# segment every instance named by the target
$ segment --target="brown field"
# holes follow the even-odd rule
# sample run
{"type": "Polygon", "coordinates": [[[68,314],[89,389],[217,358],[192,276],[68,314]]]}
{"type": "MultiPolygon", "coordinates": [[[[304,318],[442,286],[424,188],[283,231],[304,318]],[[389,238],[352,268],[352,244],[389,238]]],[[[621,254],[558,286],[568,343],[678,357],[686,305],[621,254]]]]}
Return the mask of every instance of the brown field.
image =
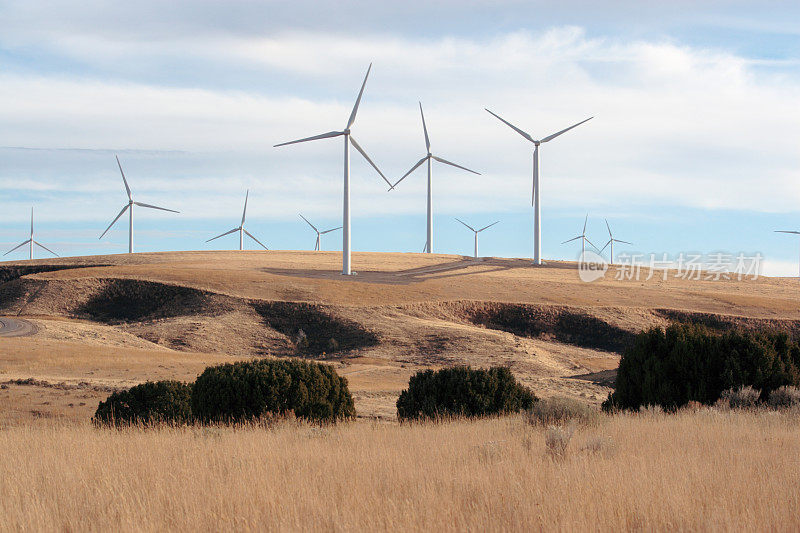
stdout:
{"type": "Polygon", "coordinates": [[[0,263],[0,315],[17,316],[32,321],[40,330],[32,337],[0,338],[0,425],[47,419],[87,420],[109,391],[151,379],[192,380],[207,365],[241,358],[296,355],[296,337],[300,328],[313,343],[306,357],[329,361],[349,380],[360,417],[394,419],[396,397],[416,370],[455,364],[506,365],[541,396],[564,394],[597,405],[607,396],[624,339],[646,327],[665,324],[677,317],[721,323],[766,324],[795,329],[800,322],[800,288],[794,279],[690,281],[657,275],[644,280],[616,280],[613,268],[601,282],[581,283],[574,264],[555,262],[535,269],[528,260],[489,258],[482,260],[444,255],[355,253],[352,260],[359,275],[345,279],[339,274],[340,254],[336,252],[191,252],[121,255],[0,263]],[[533,331],[521,331],[519,326],[533,320],[536,325],[533,331]]]}
{"type": "Polygon", "coordinates": [[[597,407],[610,391],[622,349],[639,330],[677,320],[701,322],[713,327],[776,327],[800,334],[800,286],[795,279],[692,281],[672,277],[616,281],[613,268],[601,282],[581,283],[574,264],[555,262],[535,269],[528,260],[409,254],[354,254],[355,278],[340,277],[338,252],[185,252],[0,263],[0,315],[30,320],[38,330],[29,337],[0,337],[0,530],[449,530],[750,530],[795,531],[800,529],[800,418],[797,414],[700,411],[668,416],[652,414],[604,416],[598,426],[578,429],[562,458],[546,453],[545,429],[531,426],[520,417],[404,426],[394,422],[396,398],[416,370],[457,364],[506,365],[541,397],[567,395],[597,407]],[[286,422],[274,427],[101,430],[87,423],[99,402],[111,392],[146,380],[173,379],[192,381],[207,365],[247,358],[300,356],[328,362],[348,379],[360,421],[322,428],[286,422]]]}
{"type": "Polygon", "coordinates": [[[546,452],[545,429],[531,426],[520,417],[415,425],[357,422],[322,428],[287,423],[271,428],[204,428],[99,430],[85,423],[20,426],[0,431],[0,530],[97,531],[386,531],[797,531],[800,527],[800,426],[798,414],[700,411],[673,415],[641,414],[602,418],[597,426],[577,429],[561,458],[546,452]]]}

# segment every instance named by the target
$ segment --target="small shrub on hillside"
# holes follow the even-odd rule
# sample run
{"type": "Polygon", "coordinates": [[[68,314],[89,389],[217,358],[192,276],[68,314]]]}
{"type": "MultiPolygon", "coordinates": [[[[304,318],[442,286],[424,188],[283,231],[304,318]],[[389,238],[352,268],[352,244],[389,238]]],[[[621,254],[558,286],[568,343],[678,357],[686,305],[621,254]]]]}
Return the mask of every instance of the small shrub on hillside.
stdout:
{"type": "Polygon", "coordinates": [[[614,391],[603,405],[605,410],[624,409],[637,409],[643,405],[660,405],[669,412],[681,407],[692,400],[707,405],[714,404],[724,390],[748,386],[761,391],[762,399],[766,399],[771,391],[785,385],[800,386],[800,346],[783,333],[743,331],[737,330],[718,333],[697,325],[675,324],[666,329],[654,328],[637,336],[633,346],[625,352],[620,362],[614,391]]]}
{"type": "Polygon", "coordinates": [[[192,408],[196,419],[205,422],[246,422],[277,415],[283,416],[291,412],[297,417],[316,422],[334,422],[356,416],[346,379],[339,376],[330,365],[297,360],[258,360],[247,362],[240,362],[207,368],[197,379],[192,390],[192,408]]]}
{"type": "Polygon", "coordinates": [[[791,408],[796,406],[800,406],[800,388],[792,386],[784,386],[771,391],[768,402],[771,407],[776,409],[791,408]]]}
{"type": "Polygon", "coordinates": [[[720,394],[720,403],[732,409],[751,409],[756,407],[759,403],[761,392],[749,386],[727,389],[720,394]]]}
{"type": "Polygon", "coordinates": [[[518,383],[508,368],[496,367],[488,369],[473,369],[467,366],[460,366],[436,371],[430,370],[421,371],[411,377],[408,388],[402,392],[397,402],[397,411],[399,420],[461,416],[476,417],[504,413],[515,412],[532,407],[537,398],[528,388],[518,383]]]}
{"type": "Polygon", "coordinates": [[[547,399],[542,399],[536,402],[528,412],[528,420],[531,424],[544,426],[558,424],[562,424],[566,422],[573,421],[582,425],[592,425],[598,422],[600,414],[597,410],[586,404],[575,399],[564,397],[554,397],[547,399]]]}
{"type": "Polygon", "coordinates": [[[192,419],[191,404],[191,385],[175,381],[160,381],[156,382],[147,382],[133,387],[128,390],[115,392],[99,404],[93,419],[96,424],[126,425],[134,423],[147,425],[159,423],[178,424],[186,423],[192,419]]]}
{"type": "Polygon", "coordinates": [[[546,451],[552,456],[556,458],[563,458],[566,454],[567,447],[575,431],[575,424],[570,424],[565,427],[559,426],[549,426],[545,435],[545,439],[546,451]]]}

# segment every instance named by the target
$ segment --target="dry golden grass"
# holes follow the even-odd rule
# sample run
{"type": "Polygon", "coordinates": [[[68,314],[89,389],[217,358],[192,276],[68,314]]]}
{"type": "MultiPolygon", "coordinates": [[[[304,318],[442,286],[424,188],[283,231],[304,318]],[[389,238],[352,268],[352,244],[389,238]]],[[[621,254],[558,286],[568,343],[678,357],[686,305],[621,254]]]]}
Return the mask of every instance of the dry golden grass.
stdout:
{"type": "Polygon", "coordinates": [[[527,425],[521,417],[418,425],[355,423],[326,428],[287,424],[270,429],[186,428],[103,430],[86,425],[25,426],[0,429],[0,528],[8,530],[113,530],[134,531],[193,530],[347,531],[394,530],[438,531],[625,530],[747,530],[796,531],[800,526],[797,489],[800,484],[800,425],[795,414],[698,411],[672,415],[622,415],[604,419],[595,427],[577,429],[562,459],[546,453],[545,429],[527,425]]]}

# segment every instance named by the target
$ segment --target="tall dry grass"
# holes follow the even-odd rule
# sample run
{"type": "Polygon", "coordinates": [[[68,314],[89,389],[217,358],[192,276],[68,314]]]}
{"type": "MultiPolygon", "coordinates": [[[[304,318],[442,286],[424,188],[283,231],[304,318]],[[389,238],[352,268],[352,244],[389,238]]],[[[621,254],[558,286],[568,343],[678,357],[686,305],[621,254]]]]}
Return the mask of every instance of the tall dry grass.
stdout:
{"type": "Polygon", "coordinates": [[[182,428],[107,430],[88,426],[19,427],[0,429],[0,528],[8,530],[121,530],[152,531],[175,530],[363,531],[376,530],[508,530],[800,530],[800,424],[795,414],[756,412],[719,412],[703,410],[669,415],[646,413],[603,418],[597,426],[577,427],[563,455],[547,454],[544,428],[528,424],[522,417],[417,425],[354,423],[325,429],[287,423],[270,429],[182,428]]]}

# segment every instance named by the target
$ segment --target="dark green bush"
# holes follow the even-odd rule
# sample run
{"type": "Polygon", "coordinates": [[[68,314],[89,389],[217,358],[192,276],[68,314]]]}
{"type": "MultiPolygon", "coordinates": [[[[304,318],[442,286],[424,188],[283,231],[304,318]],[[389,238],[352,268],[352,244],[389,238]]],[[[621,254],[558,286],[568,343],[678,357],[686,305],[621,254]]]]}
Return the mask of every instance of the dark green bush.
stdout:
{"type": "Polygon", "coordinates": [[[189,422],[192,418],[191,405],[191,385],[175,381],[160,381],[143,383],[124,391],[113,392],[105,401],[99,403],[93,421],[98,424],[121,425],[134,423],[149,424],[162,423],[177,424],[189,422]]]}
{"type": "Polygon", "coordinates": [[[316,422],[330,422],[355,417],[355,410],[346,379],[338,376],[332,366],[313,362],[287,360],[261,360],[228,364],[207,368],[197,379],[192,390],[192,407],[195,418],[203,422],[222,422],[231,423],[251,421],[267,416],[286,415],[292,411],[294,416],[316,422]]]}
{"type": "Polygon", "coordinates": [[[767,400],[771,391],[785,385],[800,385],[800,347],[784,333],[735,330],[719,334],[697,325],[676,324],[664,329],[654,328],[637,336],[633,346],[626,351],[621,359],[614,391],[602,406],[605,410],[624,409],[637,409],[643,405],[659,405],[668,410],[674,410],[693,400],[708,405],[714,404],[724,390],[748,386],[760,391],[761,400],[767,400]]]}
{"type": "Polygon", "coordinates": [[[402,392],[397,402],[398,419],[412,419],[460,416],[476,417],[502,413],[514,412],[530,408],[537,399],[530,389],[518,383],[508,368],[494,367],[487,370],[481,369],[473,369],[467,366],[460,366],[436,371],[430,370],[421,371],[411,377],[408,389],[402,392]]]}

